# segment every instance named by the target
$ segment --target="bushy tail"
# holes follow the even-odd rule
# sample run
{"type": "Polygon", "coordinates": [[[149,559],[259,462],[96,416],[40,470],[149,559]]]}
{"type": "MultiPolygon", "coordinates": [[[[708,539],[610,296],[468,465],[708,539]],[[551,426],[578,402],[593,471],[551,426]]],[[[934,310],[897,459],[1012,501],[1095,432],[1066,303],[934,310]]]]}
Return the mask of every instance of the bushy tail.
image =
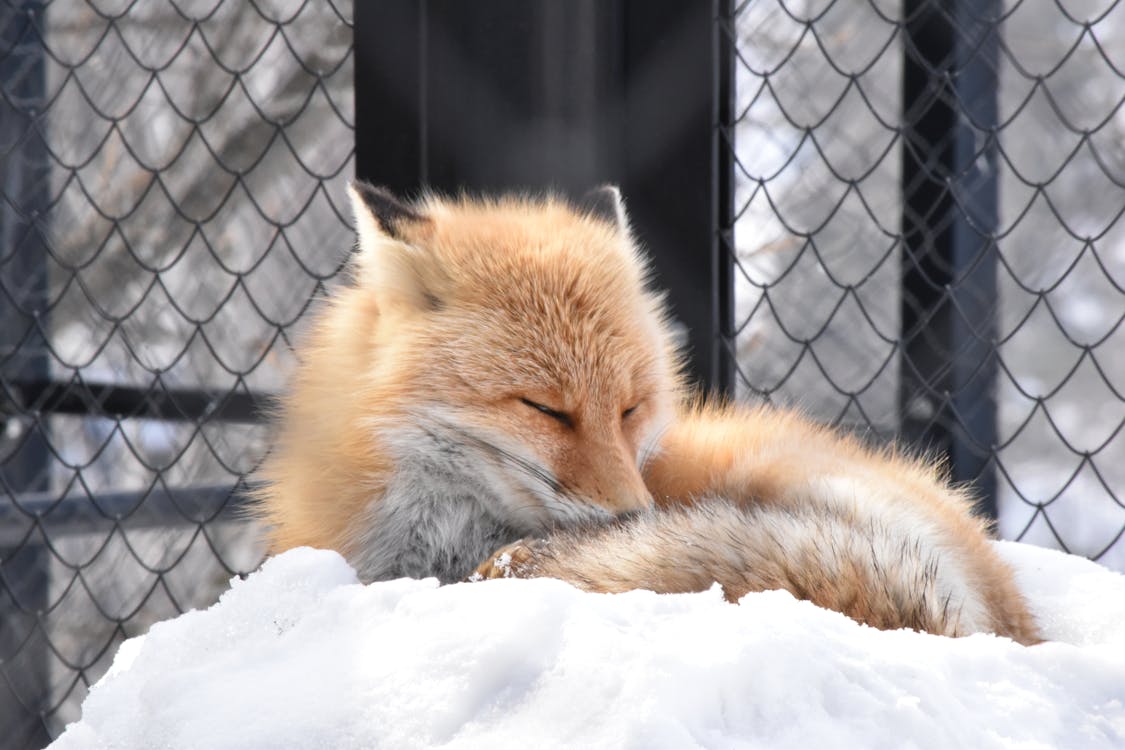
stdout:
{"type": "MultiPolygon", "coordinates": [[[[729,600],[736,601],[749,592],[779,589],[882,630],[904,628],[949,636],[1003,630],[994,621],[983,591],[976,590],[956,553],[921,532],[894,526],[835,506],[790,507],[739,505],[713,500],[689,507],[636,515],[609,526],[562,531],[545,540],[514,544],[481,568],[486,576],[557,577],[589,591],[610,592],[644,589],[665,593],[701,591],[718,582],[729,600]],[[507,570],[494,570],[500,557],[507,570]]],[[[1021,632],[999,632],[1028,643],[1021,632]]]]}

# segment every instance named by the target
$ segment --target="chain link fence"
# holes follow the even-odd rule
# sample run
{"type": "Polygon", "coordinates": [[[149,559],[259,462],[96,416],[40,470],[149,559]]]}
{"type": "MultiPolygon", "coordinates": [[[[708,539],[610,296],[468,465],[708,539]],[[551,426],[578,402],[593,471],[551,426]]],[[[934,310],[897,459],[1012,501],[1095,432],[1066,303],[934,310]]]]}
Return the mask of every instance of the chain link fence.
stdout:
{"type": "Polygon", "coordinates": [[[1064,549],[1125,570],[1125,326],[1125,115],[1125,8],[1121,2],[1014,0],[953,3],[864,0],[768,0],[738,3],[726,32],[736,39],[737,100],[732,132],[736,166],[736,322],[740,396],[799,406],[824,419],[887,438],[914,422],[964,435],[978,467],[967,479],[992,475],[1001,536],[1064,549]],[[992,408],[994,428],[973,429],[976,417],[992,408]],[[955,363],[934,368],[927,359],[955,363]]]}
{"type": "Polygon", "coordinates": [[[7,0],[0,3],[0,179],[4,182],[0,210],[0,418],[0,739],[0,747],[38,747],[74,718],[89,685],[105,671],[119,643],[155,622],[212,603],[232,575],[253,570],[262,556],[250,526],[237,520],[238,491],[267,448],[267,432],[256,416],[262,395],[278,391],[292,359],[291,338],[322,283],[337,272],[353,240],[343,188],[353,169],[353,126],[351,3],[344,1],[90,2],[7,0]]]}
{"type": "MultiPolygon", "coordinates": [[[[119,642],[161,619],[213,602],[231,576],[253,570],[262,556],[252,527],[238,520],[241,489],[269,444],[259,413],[265,396],[281,389],[304,314],[344,261],[353,239],[342,188],[354,165],[352,7],[343,0],[74,1],[0,0],[0,639],[0,748],[40,747],[74,718],[90,684],[104,673],[119,642]]],[[[746,0],[716,22],[734,45],[735,117],[716,134],[732,144],[735,173],[736,333],[738,396],[800,406],[821,418],[887,438],[916,422],[921,440],[936,426],[970,447],[980,472],[994,475],[1001,535],[1069,549],[1125,569],[1123,486],[1125,243],[1119,218],[1125,208],[1124,69],[1125,15],[1116,2],[878,2],[874,0],[746,0]],[[928,356],[941,347],[974,364],[967,374],[929,368],[928,356]],[[969,428],[992,412],[996,427],[983,441],[969,428]],[[931,46],[935,34],[955,52],[947,57],[931,46]]]]}

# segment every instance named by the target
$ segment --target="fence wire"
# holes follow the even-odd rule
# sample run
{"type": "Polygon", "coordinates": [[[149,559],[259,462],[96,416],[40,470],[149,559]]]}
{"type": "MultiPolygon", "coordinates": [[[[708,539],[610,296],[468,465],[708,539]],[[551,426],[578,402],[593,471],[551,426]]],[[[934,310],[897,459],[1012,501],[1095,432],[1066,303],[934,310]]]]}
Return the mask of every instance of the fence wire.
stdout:
{"type": "MultiPolygon", "coordinates": [[[[252,530],[232,512],[269,439],[256,414],[262,395],[277,392],[292,362],[292,339],[318,290],[337,273],[353,240],[342,191],[354,163],[352,11],[346,0],[238,0],[162,1],[0,0],[0,568],[0,747],[39,747],[75,717],[89,685],[104,673],[118,644],[156,621],[213,601],[231,575],[250,571],[261,558],[252,530]]],[[[915,48],[919,15],[944,13],[944,2],[852,0],[747,0],[717,22],[735,46],[736,118],[718,134],[733,144],[737,182],[734,226],[739,396],[799,405],[825,419],[890,438],[905,421],[972,423],[945,372],[929,372],[912,360],[918,341],[947,334],[931,320],[969,330],[968,360],[985,362],[967,380],[997,406],[996,436],[976,447],[996,477],[1001,534],[1088,555],[1125,570],[1122,427],[1125,422],[1125,274],[1123,121],[1125,16],[1118,2],[982,2],[977,16],[944,18],[954,34],[995,45],[996,120],[974,120],[977,102],[960,83],[982,57],[929,59],[915,48]],[[937,303],[916,300],[918,225],[929,221],[941,202],[955,226],[969,225],[995,270],[993,295],[972,273],[953,276],[937,303]],[[949,128],[974,145],[953,171],[935,155],[957,150],[947,135],[927,136],[910,105],[926,95],[958,114],[949,128]],[[980,230],[975,182],[992,169],[996,178],[996,226],[980,230]],[[913,100],[905,83],[920,58],[928,61],[913,100]],[[929,189],[937,195],[932,211],[919,201],[929,189]],[[982,389],[977,373],[988,371],[994,383],[982,389]]]]}
{"type": "Polygon", "coordinates": [[[337,272],[353,239],[342,186],[354,169],[351,3],[344,0],[93,2],[0,0],[0,179],[4,180],[0,213],[0,419],[0,747],[40,747],[73,719],[89,685],[104,672],[118,644],[158,620],[213,602],[232,574],[249,572],[261,559],[251,528],[233,517],[241,485],[267,448],[264,428],[255,417],[261,394],[277,392],[291,360],[291,335],[321,284],[337,272]]]}
{"type": "Polygon", "coordinates": [[[736,43],[737,119],[727,130],[735,151],[736,337],[740,395],[801,406],[824,419],[887,437],[912,420],[967,432],[984,400],[995,401],[995,432],[973,444],[982,472],[994,476],[1000,535],[1086,555],[1125,570],[1125,326],[1125,117],[1125,7],[1118,1],[890,2],[871,0],[762,0],[738,4],[725,31],[736,43]],[[934,43],[935,28],[967,51],[922,64],[923,80],[912,85],[910,70],[934,43]],[[956,373],[925,368],[925,351],[944,344],[969,371],[963,383],[951,382],[956,373]],[[945,231],[967,235],[969,254],[960,258],[928,259],[945,231]],[[941,106],[953,113],[948,128],[929,134],[922,121],[941,106]],[[979,187],[992,180],[994,215],[989,223],[979,187]],[[953,170],[941,155],[965,148],[953,170]],[[982,75],[994,85],[973,89],[972,77],[982,75]],[[933,226],[926,235],[910,236],[923,221],[933,226]],[[962,330],[962,342],[949,341],[949,328],[962,330]],[[919,302],[919,287],[936,300],[919,302]]]}

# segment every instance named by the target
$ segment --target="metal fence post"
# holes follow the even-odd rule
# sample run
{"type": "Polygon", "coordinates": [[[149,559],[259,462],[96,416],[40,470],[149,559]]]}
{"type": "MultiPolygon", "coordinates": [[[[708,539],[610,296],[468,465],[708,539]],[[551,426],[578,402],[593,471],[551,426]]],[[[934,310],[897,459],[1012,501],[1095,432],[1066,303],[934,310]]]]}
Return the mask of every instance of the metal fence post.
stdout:
{"type": "Polygon", "coordinates": [[[713,373],[712,388],[726,396],[734,396],[737,367],[737,353],[735,327],[735,264],[736,250],[734,233],[735,217],[735,180],[736,60],[737,34],[733,0],[713,0],[713,105],[714,109],[712,162],[714,166],[712,186],[713,225],[711,254],[714,271],[712,291],[713,330],[718,341],[713,350],[713,373]]]}
{"type": "MultiPolygon", "coordinates": [[[[0,13],[0,179],[0,357],[5,381],[46,380],[49,368],[44,335],[48,280],[43,231],[44,214],[49,198],[50,163],[44,139],[42,115],[45,98],[45,56],[40,37],[44,16],[41,0],[24,0],[0,13]]],[[[34,530],[21,546],[0,548],[0,697],[0,722],[14,746],[44,746],[50,739],[41,715],[49,693],[47,639],[42,620],[48,604],[48,554],[34,530]]],[[[0,413],[4,436],[0,440],[0,479],[6,496],[0,496],[0,503],[12,504],[20,493],[47,490],[49,456],[43,422],[32,412],[0,413]]]]}
{"type": "Polygon", "coordinates": [[[947,453],[954,481],[975,481],[981,512],[996,516],[994,453],[996,438],[996,406],[994,388],[996,371],[997,249],[995,235],[998,222],[997,73],[1001,7],[999,0],[960,0],[943,4],[926,0],[907,0],[904,4],[905,24],[903,90],[903,256],[901,426],[903,436],[914,444],[947,453]]]}
{"type": "Polygon", "coordinates": [[[720,251],[719,227],[729,227],[729,216],[715,202],[729,199],[729,183],[716,182],[718,96],[729,94],[729,85],[715,86],[718,47],[731,56],[731,41],[715,29],[723,3],[665,0],[631,3],[624,0],[492,0],[487,3],[465,3],[458,0],[374,0],[355,8],[356,168],[359,175],[410,195],[426,185],[447,192],[554,188],[574,193],[608,181],[621,185],[635,227],[653,259],[658,285],[667,289],[675,316],[686,325],[692,375],[705,388],[726,389],[734,378],[729,338],[732,329],[730,255],[720,251]]]}

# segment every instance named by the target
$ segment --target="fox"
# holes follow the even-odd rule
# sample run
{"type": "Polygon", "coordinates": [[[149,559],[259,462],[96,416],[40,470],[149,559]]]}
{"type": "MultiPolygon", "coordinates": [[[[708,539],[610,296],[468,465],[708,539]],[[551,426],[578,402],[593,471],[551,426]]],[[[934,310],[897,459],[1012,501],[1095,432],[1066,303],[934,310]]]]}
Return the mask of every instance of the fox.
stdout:
{"type": "Polygon", "coordinates": [[[987,631],[1030,645],[1042,639],[1011,572],[991,547],[989,526],[973,514],[970,493],[947,482],[941,465],[893,448],[878,448],[786,409],[704,401],[687,386],[682,355],[663,294],[654,288],[650,267],[633,233],[619,190],[606,184],[576,201],[555,194],[445,197],[430,193],[406,202],[387,190],[356,179],[348,187],[358,239],[348,282],[324,299],[301,349],[295,375],[276,412],[276,443],[260,469],[253,513],[265,528],[271,553],[302,545],[336,549],[365,581],[432,576],[445,583],[503,577],[556,577],[597,593],[643,588],[663,593],[705,590],[717,582],[732,602],[752,591],[778,588],[881,629],[905,627],[953,637],[987,631]]]}

